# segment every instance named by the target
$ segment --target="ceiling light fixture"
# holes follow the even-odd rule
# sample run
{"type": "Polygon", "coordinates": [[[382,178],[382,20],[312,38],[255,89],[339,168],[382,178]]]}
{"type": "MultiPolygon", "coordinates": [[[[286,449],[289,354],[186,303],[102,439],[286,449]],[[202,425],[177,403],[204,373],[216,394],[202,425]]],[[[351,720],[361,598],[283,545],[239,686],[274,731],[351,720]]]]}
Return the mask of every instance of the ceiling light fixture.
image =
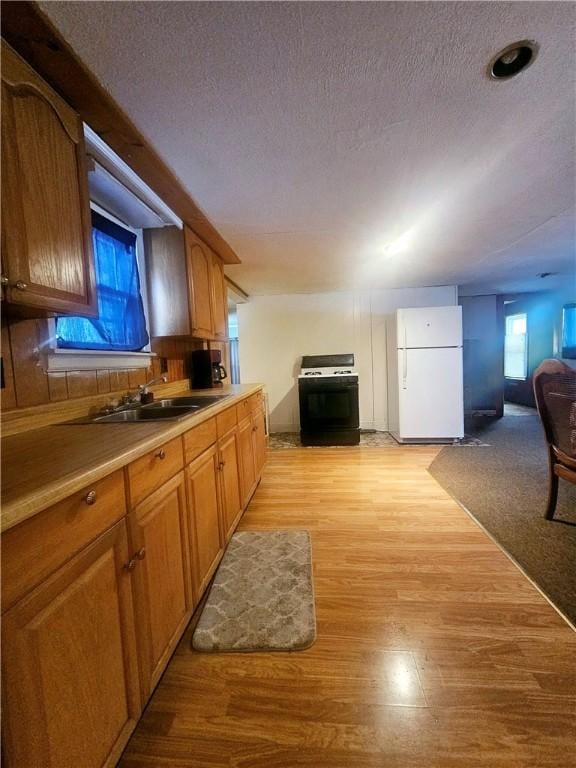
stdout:
{"type": "Polygon", "coordinates": [[[386,256],[392,256],[405,251],[413,244],[413,234],[412,230],[407,230],[383,249],[386,256]]]}
{"type": "Polygon", "coordinates": [[[499,80],[508,79],[517,75],[531,64],[536,58],[539,48],[538,44],[534,41],[526,40],[522,40],[508,46],[499,52],[491,61],[488,68],[488,74],[493,79],[499,80]]]}

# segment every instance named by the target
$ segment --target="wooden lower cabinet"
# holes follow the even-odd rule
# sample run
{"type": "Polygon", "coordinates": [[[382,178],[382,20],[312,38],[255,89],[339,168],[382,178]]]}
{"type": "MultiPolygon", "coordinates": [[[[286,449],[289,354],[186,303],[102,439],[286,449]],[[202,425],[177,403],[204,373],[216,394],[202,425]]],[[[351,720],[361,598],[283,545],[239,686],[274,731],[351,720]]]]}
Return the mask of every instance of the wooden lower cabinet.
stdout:
{"type": "Polygon", "coordinates": [[[7,768],[111,768],[115,765],[143,708],[167,664],[194,610],[216,569],[227,544],[259,480],[266,453],[265,418],[259,401],[248,402],[231,408],[132,463],[125,470],[98,481],[3,535],[3,556],[9,578],[2,619],[2,648],[3,760],[7,768]],[[125,478],[132,505],[125,517],[125,478]],[[18,563],[27,571],[25,579],[18,574],[18,563]],[[49,554],[41,548],[49,542],[49,554]]]}
{"type": "Polygon", "coordinates": [[[252,421],[249,416],[241,422],[238,427],[238,441],[240,465],[241,494],[242,502],[244,508],[254,492],[257,482],[257,476],[255,466],[254,455],[253,426],[252,421]]]}
{"type": "Polygon", "coordinates": [[[195,598],[199,600],[210,580],[223,554],[224,536],[221,528],[220,515],[220,496],[218,487],[220,474],[218,449],[215,443],[203,453],[186,468],[186,477],[188,496],[190,542],[193,570],[195,598]]]}
{"type": "Polygon", "coordinates": [[[145,702],[158,681],[191,615],[193,605],[189,557],[187,511],[184,473],[180,472],[128,513],[131,548],[130,568],[133,572],[133,581],[136,627],[143,701],[145,702]]]}
{"type": "Polygon", "coordinates": [[[266,432],[266,427],[264,411],[259,409],[252,414],[252,420],[253,450],[256,476],[259,478],[263,470],[265,464],[267,443],[266,432]]]}
{"type": "Polygon", "coordinates": [[[125,567],[129,559],[125,522],[121,521],[62,567],[4,615],[2,628],[4,721],[3,738],[5,765],[11,768],[98,768],[115,765],[141,711],[138,680],[130,576],[125,567]]]}
{"type": "Polygon", "coordinates": [[[222,525],[225,541],[228,541],[240,517],[243,510],[241,495],[239,466],[238,431],[236,427],[218,441],[221,497],[221,511],[222,525]]]}

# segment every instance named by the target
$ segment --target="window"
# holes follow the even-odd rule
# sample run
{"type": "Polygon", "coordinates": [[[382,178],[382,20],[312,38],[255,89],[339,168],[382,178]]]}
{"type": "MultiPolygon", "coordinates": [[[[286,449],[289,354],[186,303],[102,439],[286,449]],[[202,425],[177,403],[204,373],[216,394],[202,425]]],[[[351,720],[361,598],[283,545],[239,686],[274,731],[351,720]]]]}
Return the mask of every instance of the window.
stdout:
{"type": "Polygon", "coordinates": [[[98,318],[68,317],[58,317],[56,325],[57,348],[72,349],[124,351],[139,351],[148,344],[149,338],[141,293],[136,252],[136,234],[92,210],[92,235],[95,263],[98,309],[98,318]]]}
{"type": "Polygon", "coordinates": [[[527,376],[527,317],[526,313],[513,314],[506,317],[505,336],[504,373],[506,378],[526,380],[527,376]]]}
{"type": "Polygon", "coordinates": [[[568,359],[576,359],[576,303],[568,304],[563,307],[562,316],[562,357],[568,359]]]}

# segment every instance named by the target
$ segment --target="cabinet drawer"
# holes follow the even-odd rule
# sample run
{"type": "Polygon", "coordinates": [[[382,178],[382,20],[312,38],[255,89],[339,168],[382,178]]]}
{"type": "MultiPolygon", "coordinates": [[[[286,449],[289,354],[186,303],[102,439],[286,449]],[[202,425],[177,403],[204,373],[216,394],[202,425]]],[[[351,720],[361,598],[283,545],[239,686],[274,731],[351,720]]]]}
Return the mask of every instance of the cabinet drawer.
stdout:
{"type": "Polygon", "coordinates": [[[251,411],[251,407],[250,398],[247,398],[242,401],[236,406],[237,416],[237,421],[239,425],[245,418],[250,417],[251,411]]]}
{"type": "Polygon", "coordinates": [[[236,411],[236,407],[231,407],[216,416],[217,426],[217,434],[219,438],[221,437],[236,427],[237,420],[236,411]]]}
{"type": "Polygon", "coordinates": [[[184,464],[183,456],[182,439],[178,437],[153,450],[130,464],[128,468],[128,476],[131,507],[135,506],[157,488],[183,468],[184,464]]]}
{"type": "Polygon", "coordinates": [[[212,418],[192,429],[188,432],[184,434],[184,444],[185,462],[187,465],[217,440],[216,418],[212,418]]]}
{"type": "Polygon", "coordinates": [[[253,414],[264,408],[264,400],[262,392],[258,392],[248,398],[250,410],[253,414]]]}
{"type": "Polygon", "coordinates": [[[17,526],[6,531],[2,536],[2,610],[4,611],[88,544],[111,527],[126,514],[124,479],[122,469],[94,483],[17,526]]]}

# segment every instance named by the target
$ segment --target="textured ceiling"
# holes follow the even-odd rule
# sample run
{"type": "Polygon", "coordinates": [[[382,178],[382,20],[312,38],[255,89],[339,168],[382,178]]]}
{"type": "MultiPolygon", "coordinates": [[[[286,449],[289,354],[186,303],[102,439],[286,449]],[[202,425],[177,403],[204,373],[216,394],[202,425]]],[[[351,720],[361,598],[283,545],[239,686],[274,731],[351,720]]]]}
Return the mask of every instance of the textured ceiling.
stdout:
{"type": "Polygon", "coordinates": [[[333,290],[352,285],[409,286],[459,283],[468,290],[518,290],[544,287],[538,272],[574,272],[575,162],[574,4],[559,2],[410,2],[288,3],[214,2],[51,2],[39,4],[105,86],[161,154],[244,262],[225,269],[250,294],[333,290]],[[488,62],[498,50],[519,39],[536,39],[542,48],[533,66],[511,81],[493,82],[485,75],[488,62]]]}

